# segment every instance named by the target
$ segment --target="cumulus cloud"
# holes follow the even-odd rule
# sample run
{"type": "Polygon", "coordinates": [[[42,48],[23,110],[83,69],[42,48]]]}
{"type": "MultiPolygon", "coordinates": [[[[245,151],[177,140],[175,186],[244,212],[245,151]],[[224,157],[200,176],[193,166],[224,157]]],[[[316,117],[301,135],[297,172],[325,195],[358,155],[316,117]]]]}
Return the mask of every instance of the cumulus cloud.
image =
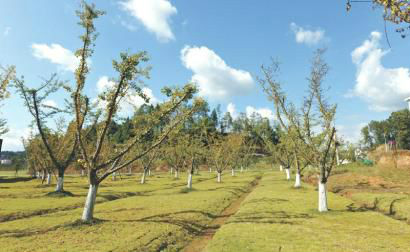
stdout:
{"type": "Polygon", "coordinates": [[[58,44],[53,44],[49,45],[45,44],[37,44],[35,43],[31,46],[33,50],[33,56],[39,59],[44,59],[49,61],[60,66],[62,70],[74,72],[77,67],[78,67],[79,63],[79,59],[75,56],[73,52],[65,48],[58,44]]]}
{"type": "Polygon", "coordinates": [[[361,129],[367,125],[366,123],[358,123],[360,124],[342,125],[336,125],[337,133],[338,138],[341,138],[350,142],[351,143],[357,143],[360,141],[361,135],[361,129]]]}
{"type": "Polygon", "coordinates": [[[297,25],[297,24],[292,22],[290,25],[291,30],[292,30],[295,35],[296,42],[299,43],[304,43],[308,45],[313,45],[317,44],[323,40],[325,39],[325,31],[319,28],[315,30],[309,30],[297,25]]]}
{"type": "Polygon", "coordinates": [[[30,128],[17,129],[11,127],[9,131],[9,132],[4,135],[2,135],[3,143],[2,151],[23,151],[24,149],[23,143],[21,139],[26,138],[30,135],[30,128]]]}
{"type": "Polygon", "coordinates": [[[181,51],[181,60],[184,66],[193,72],[193,75],[191,81],[195,82],[199,87],[200,91],[200,95],[205,96],[213,100],[219,100],[223,101],[227,98],[237,95],[243,95],[251,91],[254,86],[254,80],[249,72],[242,70],[235,69],[227,65],[223,59],[213,51],[205,46],[197,47],[185,46],[181,51]]]}
{"type": "Polygon", "coordinates": [[[6,37],[8,36],[12,28],[10,27],[6,27],[3,32],[3,36],[6,37]]]}
{"type": "Polygon", "coordinates": [[[165,42],[176,39],[171,29],[170,24],[170,16],[177,14],[177,9],[167,0],[128,0],[120,3],[123,9],[127,11],[131,15],[137,19],[145,26],[147,30],[155,34],[158,40],[165,42]]]}
{"type": "MultiPolygon", "coordinates": [[[[146,87],[142,87],[142,93],[149,99],[148,103],[135,92],[130,92],[124,97],[120,103],[120,114],[128,114],[133,113],[134,109],[139,107],[145,104],[151,104],[155,105],[160,101],[155,97],[152,90],[146,87]]],[[[107,76],[103,76],[98,79],[96,86],[98,94],[99,94],[113,87],[114,86],[114,82],[110,80],[107,76]]],[[[102,108],[106,106],[105,102],[100,100],[95,100],[95,102],[98,102],[99,106],[102,108]]]]}
{"type": "Polygon", "coordinates": [[[354,89],[349,92],[348,96],[354,96],[359,97],[364,100],[369,104],[369,109],[376,111],[393,111],[404,107],[405,104],[403,100],[410,95],[410,72],[408,68],[401,67],[395,68],[387,68],[382,65],[382,58],[390,52],[387,50],[383,50],[380,45],[381,33],[375,31],[370,34],[370,38],[364,41],[362,45],[355,49],[351,54],[353,63],[357,66],[356,81],[354,89]]]}
{"type": "Polygon", "coordinates": [[[262,117],[262,118],[266,118],[270,121],[272,122],[275,120],[275,116],[272,110],[268,108],[256,108],[251,106],[247,106],[246,109],[246,114],[249,119],[252,115],[256,114],[262,117]]]}
{"type": "Polygon", "coordinates": [[[227,106],[227,110],[226,108],[227,112],[229,112],[231,116],[231,117],[235,119],[238,115],[237,113],[235,104],[231,103],[230,102],[227,106]]]}

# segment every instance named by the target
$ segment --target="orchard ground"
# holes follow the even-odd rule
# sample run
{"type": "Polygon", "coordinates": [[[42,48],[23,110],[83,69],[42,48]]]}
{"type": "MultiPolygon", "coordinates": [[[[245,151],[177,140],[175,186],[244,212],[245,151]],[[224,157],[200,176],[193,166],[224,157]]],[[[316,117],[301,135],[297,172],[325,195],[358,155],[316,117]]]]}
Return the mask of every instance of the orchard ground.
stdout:
{"type": "Polygon", "coordinates": [[[154,173],[143,186],[139,182],[140,176],[124,176],[116,181],[107,180],[100,186],[93,224],[84,224],[79,221],[88,188],[86,177],[66,176],[65,190],[70,191],[74,196],[56,197],[46,194],[53,190],[53,186],[42,185],[38,180],[30,180],[26,177],[14,178],[12,173],[0,173],[0,251],[188,251],[193,240],[203,239],[198,251],[281,251],[285,252],[334,251],[392,251],[399,252],[410,251],[410,191],[407,187],[410,181],[410,175],[403,170],[395,171],[389,168],[352,165],[338,167],[329,181],[329,213],[317,213],[317,192],[314,185],[314,176],[309,176],[309,171],[305,173],[304,182],[302,189],[292,189],[293,181],[286,181],[285,174],[267,165],[259,164],[245,172],[231,176],[229,171],[224,172],[222,183],[216,183],[216,174],[203,171],[194,177],[193,190],[186,190],[186,174],[181,172],[179,180],[168,173],[154,173]],[[211,229],[213,233],[204,239],[204,234],[211,229]],[[398,172],[407,175],[397,176],[398,172]]]}

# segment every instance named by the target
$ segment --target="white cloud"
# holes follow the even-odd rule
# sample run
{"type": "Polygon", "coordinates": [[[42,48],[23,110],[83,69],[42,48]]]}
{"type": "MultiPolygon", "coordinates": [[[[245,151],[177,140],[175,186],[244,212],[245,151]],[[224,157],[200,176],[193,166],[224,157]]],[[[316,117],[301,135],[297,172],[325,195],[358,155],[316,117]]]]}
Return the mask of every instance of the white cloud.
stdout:
{"type": "Polygon", "coordinates": [[[358,123],[360,124],[352,125],[336,125],[337,133],[337,137],[350,142],[351,143],[357,143],[360,141],[361,137],[361,129],[367,125],[366,123],[358,123]]]}
{"type": "Polygon", "coordinates": [[[290,25],[291,30],[294,32],[296,41],[298,43],[304,43],[308,45],[313,45],[317,44],[325,38],[324,33],[325,35],[325,31],[321,29],[311,30],[306,29],[292,22],[290,25]]]}
{"type": "Polygon", "coordinates": [[[232,118],[235,119],[238,115],[236,110],[236,106],[232,103],[229,103],[227,106],[227,112],[229,112],[232,118]]]}
{"type": "Polygon", "coordinates": [[[79,64],[79,60],[74,54],[74,53],[58,44],[53,44],[49,45],[45,44],[40,44],[32,43],[33,54],[35,58],[41,59],[45,59],[53,63],[58,65],[65,71],[69,71],[74,72],[76,68],[77,68],[79,64]]]}
{"type": "Polygon", "coordinates": [[[251,106],[247,106],[246,109],[246,114],[249,119],[253,114],[257,114],[264,118],[266,118],[271,122],[273,122],[275,119],[276,118],[272,110],[268,108],[255,108],[251,106]]]}
{"type": "Polygon", "coordinates": [[[224,60],[213,51],[206,47],[195,47],[185,46],[181,51],[181,59],[184,66],[193,72],[192,81],[199,85],[200,94],[214,100],[224,100],[235,95],[243,95],[249,93],[254,86],[254,80],[249,72],[242,70],[235,69],[227,65],[224,60]]]}
{"type": "Polygon", "coordinates": [[[8,36],[12,28],[10,27],[6,27],[3,33],[3,36],[6,37],[8,36]]]}
{"type": "Polygon", "coordinates": [[[58,108],[58,107],[57,103],[53,100],[45,100],[43,103],[43,105],[49,106],[51,107],[58,108]]]}
{"type": "Polygon", "coordinates": [[[155,34],[158,40],[165,42],[175,39],[174,35],[171,29],[169,24],[171,16],[177,14],[177,9],[167,0],[128,0],[120,3],[120,5],[131,15],[139,20],[145,26],[147,30],[155,34]]]}
{"type": "Polygon", "coordinates": [[[390,51],[384,50],[380,47],[381,32],[372,32],[369,39],[364,41],[362,45],[354,50],[351,54],[353,63],[357,66],[356,81],[354,89],[350,91],[349,96],[356,96],[361,98],[369,104],[369,109],[376,111],[393,111],[404,107],[405,105],[404,99],[410,96],[410,72],[408,68],[401,67],[397,68],[385,68],[382,64],[381,59],[390,51]]]}
{"type": "MultiPolygon", "coordinates": [[[[124,97],[120,103],[120,109],[119,113],[124,114],[131,114],[134,112],[134,108],[138,108],[144,104],[152,104],[155,105],[160,101],[154,95],[152,89],[145,87],[142,88],[142,93],[149,99],[149,103],[148,103],[135,92],[130,92],[124,97]]],[[[102,76],[97,82],[96,87],[97,85],[97,91],[99,94],[114,86],[114,82],[110,80],[107,76],[102,76]]],[[[100,100],[94,100],[94,102],[98,102],[101,109],[106,106],[105,102],[100,100]]]]}
{"type": "Polygon", "coordinates": [[[30,128],[19,129],[11,128],[10,127],[10,131],[4,135],[2,135],[3,143],[2,151],[23,151],[24,147],[22,142],[22,138],[27,138],[30,134],[30,128]]]}

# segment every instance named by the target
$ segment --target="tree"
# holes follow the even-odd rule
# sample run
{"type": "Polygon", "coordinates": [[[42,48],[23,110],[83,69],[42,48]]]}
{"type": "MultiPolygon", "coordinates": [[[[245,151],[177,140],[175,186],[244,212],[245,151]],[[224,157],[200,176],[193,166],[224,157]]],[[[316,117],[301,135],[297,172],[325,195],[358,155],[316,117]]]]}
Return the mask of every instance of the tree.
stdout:
{"type": "MultiPolygon", "coordinates": [[[[410,24],[410,2],[407,0],[373,0],[365,1],[347,0],[346,7],[347,11],[351,11],[350,10],[352,6],[351,3],[358,2],[372,2],[374,6],[382,7],[384,9],[383,16],[383,20],[396,24],[400,24],[405,23],[410,24]]],[[[396,30],[401,36],[403,38],[407,37],[406,31],[410,30],[410,26],[408,25],[403,27],[397,28],[396,30]]],[[[386,24],[385,26],[385,33],[386,31],[386,24]]]]}
{"type": "Polygon", "coordinates": [[[123,144],[114,147],[108,155],[102,155],[103,148],[107,145],[109,128],[119,109],[119,104],[124,97],[131,92],[148,101],[147,97],[143,94],[141,86],[141,78],[148,78],[150,68],[140,66],[149,60],[146,51],[133,54],[125,53],[120,54],[119,60],[113,60],[112,64],[119,77],[111,79],[113,85],[105,90],[99,97],[105,105],[96,113],[92,113],[92,108],[89,103],[90,99],[84,92],[85,83],[89,70],[87,61],[93,55],[93,47],[96,37],[96,30],[93,21],[104,13],[93,6],[83,2],[82,7],[77,13],[80,20],[79,24],[84,30],[84,34],[80,37],[82,41],[82,47],[75,52],[81,62],[75,72],[76,84],[73,89],[69,89],[73,100],[76,121],[76,134],[82,160],[89,172],[89,189],[81,220],[89,222],[93,219],[93,214],[98,187],[107,177],[133,163],[146,155],[161,144],[174,129],[178,125],[191,115],[198,105],[202,103],[201,99],[195,100],[191,109],[176,112],[180,106],[189,102],[197,90],[194,85],[188,84],[181,88],[163,88],[163,92],[168,98],[165,102],[161,103],[158,108],[147,115],[143,118],[145,122],[144,126],[133,130],[133,137],[129,139],[123,144]],[[141,142],[162,124],[158,134],[150,146],[143,150],[141,142]],[[96,141],[91,141],[87,137],[87,132],[94,127],[96,134],[96,141]],[[135,150],[142,150],[136,155],[127,155],[135,150]]]}
{"type": "Polygon", "coordinates": [[[300,111],[301,116],[298,116],[296,108],[287,98],[282,89],[281,83],[277,79],[280,68],[278,63],[273,61],[272,65],[269,67],[262,66],[263,79],[259,80],[269,99],[273,101],[275,106],[277,117],[283,129],[287,132],[291,132],[298,137],[298,144],[303,144],[303,148],[309,149],[308,153],[300,152],[304,159],[313,165],[319,168],[319,178],[318,185],[319,201],[318,208],[319,212],[328,211],[327,200],[326,184],[330,175],[336,159],[336,148],[334,120],[336,111],[336,105],[329,104],[324,95],[323,84],[325,78],[330,68],[323,59],[324,49],[318,49],[315,53],[313,59],[310,73],[308,94],[305,96],[303,105],[300,111]]]}
{"type": "MultiPolygon", "coordinates": [[[[7,88],[10,83],[10,81],[14,78],[15,74],[15,67],[13,66],[6,68],[4,68],[0,66],[0,108],[3,104],[2,103],[5,99],[9,97],[10,93],[9,93],[7,88]]],[[[0,137],[4,134],[8,132],[8,128],[6,126],[6,120],[2,119],[0,119],[0,137]]],[[[1,150],[1,144],[0,146],[0,152],[1,150]]]]}

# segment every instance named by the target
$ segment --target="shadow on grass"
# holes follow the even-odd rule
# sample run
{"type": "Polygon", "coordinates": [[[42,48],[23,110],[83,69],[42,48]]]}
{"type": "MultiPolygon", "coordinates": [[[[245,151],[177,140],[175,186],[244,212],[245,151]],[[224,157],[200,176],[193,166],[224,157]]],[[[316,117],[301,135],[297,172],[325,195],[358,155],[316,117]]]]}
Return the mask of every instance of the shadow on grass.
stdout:
{"type": "Polygon", "coordinates": [[[45,195],[45,196],[52,197],[60,198],[63,197],[72,197],[76,196],[72,193],[68,191],[52,191],[54,192],[50,192],[45,195]]]}
{"type": "Polygon", "coordinates": [[[231,220],[227,222],[227,224],[232,223],[247,223],[268,224],[287,224],[291,225],[298,224],[300,220],[307,219],[311,219],[315,217],[311,215],[304,213],[289,213],[285,211],[268,211],[264,212],[257,212],[246,214],[238,214],[234,216],[231,220]]]}
{"type": "Polygon", "coordinates": [[[34,179],[35,178],[27,177],[16,177],[10,178],[0,177],[0,183],[8,183],[25,182],[30,181],[34,179]]]}

